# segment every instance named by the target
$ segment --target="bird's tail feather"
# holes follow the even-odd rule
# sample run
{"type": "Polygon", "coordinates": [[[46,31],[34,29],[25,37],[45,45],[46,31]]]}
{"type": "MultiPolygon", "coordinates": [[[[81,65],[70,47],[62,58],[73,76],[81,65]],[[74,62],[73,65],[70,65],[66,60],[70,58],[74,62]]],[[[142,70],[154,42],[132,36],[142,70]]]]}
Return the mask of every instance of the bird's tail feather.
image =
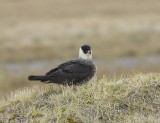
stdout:
{"type": "Polygon", "coordinates": [[[36,81],[39,80],[43,82],[48,81],[49,81],[51,77],[49,76],[36,76],[32,75],[28,77],[28,80],[32,80],[36,81]]]}

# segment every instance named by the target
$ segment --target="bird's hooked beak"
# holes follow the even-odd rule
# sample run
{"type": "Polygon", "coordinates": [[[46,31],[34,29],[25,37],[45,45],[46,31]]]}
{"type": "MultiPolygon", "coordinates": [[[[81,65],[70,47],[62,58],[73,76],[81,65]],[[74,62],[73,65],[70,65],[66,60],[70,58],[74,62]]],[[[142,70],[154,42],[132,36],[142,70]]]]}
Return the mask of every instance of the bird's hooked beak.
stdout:
{"type": "Polygon", "coordinates": [[[91,54],[91,50],[89,50],[88,49],[87,54],[91,54]]]}

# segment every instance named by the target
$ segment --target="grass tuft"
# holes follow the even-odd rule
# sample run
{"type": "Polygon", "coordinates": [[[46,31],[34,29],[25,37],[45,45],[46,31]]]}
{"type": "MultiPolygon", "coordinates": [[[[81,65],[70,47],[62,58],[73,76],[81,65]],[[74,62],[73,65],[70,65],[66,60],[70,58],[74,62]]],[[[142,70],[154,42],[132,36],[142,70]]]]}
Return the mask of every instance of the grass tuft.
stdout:
{"type": "Polygon", "coordinates": [[[0,121],[3,122],[53,122],[84,123],[91,122],[95,123],[110,122],[139,122],[143,123],[148,122],[156,122],[160,121],[160,74],[152,73],[149,74],[139,74],[132,76],[124,78],[122,77],[118,79],[108,79],[105,77],[99,80],[95,79],[85,85],[76,87],[72,86],[63,86],[51,84],[44,85],[40,86],[36,86],[32,88],[27,88],[19,90],[12,94],[9,99],[0,104],[0,121]]]}

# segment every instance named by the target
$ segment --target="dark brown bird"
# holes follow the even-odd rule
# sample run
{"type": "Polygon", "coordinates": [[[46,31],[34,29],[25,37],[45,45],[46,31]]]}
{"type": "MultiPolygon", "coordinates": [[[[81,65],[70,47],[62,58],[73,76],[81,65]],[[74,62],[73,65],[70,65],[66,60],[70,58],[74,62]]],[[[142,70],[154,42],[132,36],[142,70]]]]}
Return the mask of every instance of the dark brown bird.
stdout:
{"type": "Polygon", "coordinates": [[[66,85],[80,85],[87,82],[94,77],[94,76],[96,72],[96,67],[92,60],[92,51],[90,46],[88,45],[83,45],[79,50],[79,58],[76,60],[71,60],[62,64],[46,73],[46,75],[38,76],[34,76],[32,75],[28,77],[28,80],[38,80],[42,82],[51,83],[61,84],[66,85]]]}

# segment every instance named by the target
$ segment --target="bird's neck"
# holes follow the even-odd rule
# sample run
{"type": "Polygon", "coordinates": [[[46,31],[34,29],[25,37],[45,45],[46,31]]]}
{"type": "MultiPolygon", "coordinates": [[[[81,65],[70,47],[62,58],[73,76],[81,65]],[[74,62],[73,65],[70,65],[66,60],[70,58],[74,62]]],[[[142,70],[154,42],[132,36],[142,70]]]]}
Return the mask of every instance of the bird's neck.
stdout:
{"type": "Polygon", "coordinates": [[[88,59],[81,58],[77,59],[82,63],[88,63],[93,62],[92,59],[88,59]]]}

